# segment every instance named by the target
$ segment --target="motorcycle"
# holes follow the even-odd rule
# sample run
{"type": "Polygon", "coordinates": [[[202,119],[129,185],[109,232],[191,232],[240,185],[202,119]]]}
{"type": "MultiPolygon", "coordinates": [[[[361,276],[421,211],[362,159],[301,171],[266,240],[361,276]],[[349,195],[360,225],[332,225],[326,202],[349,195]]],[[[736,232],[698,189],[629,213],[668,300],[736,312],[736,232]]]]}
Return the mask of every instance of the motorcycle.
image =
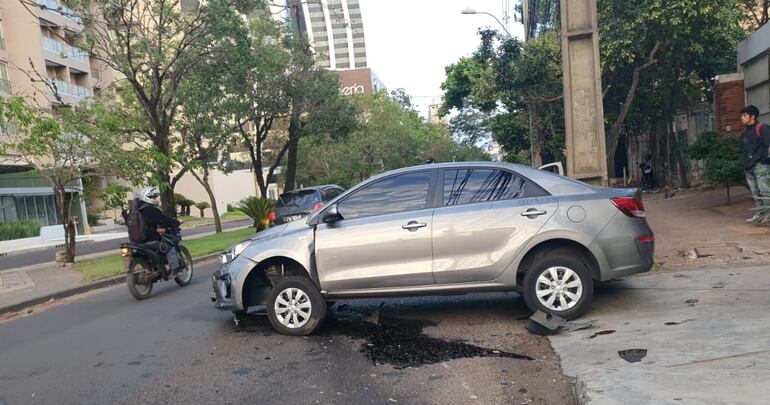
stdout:
{"type": "MultiPolygon", "coordinates": [[[[132,296],[138,300],[142,300],[150,297],[154,283],[160,281],[166,281],[172,278],[180,286],[186,286],[191,282],[193,274],[193,265],[192,258],[187,248],[178,244],[167,248],[177,248],[182,270],[172,272],[168,265],[165,255],[152,247],[142,243],[121,243],[120,248],[121,256],[130,258],[126,279],[126,283],[132,296]]],[[[166,232],[181,240],[181,232],[179,228],[169,228],[166,232]]]]}

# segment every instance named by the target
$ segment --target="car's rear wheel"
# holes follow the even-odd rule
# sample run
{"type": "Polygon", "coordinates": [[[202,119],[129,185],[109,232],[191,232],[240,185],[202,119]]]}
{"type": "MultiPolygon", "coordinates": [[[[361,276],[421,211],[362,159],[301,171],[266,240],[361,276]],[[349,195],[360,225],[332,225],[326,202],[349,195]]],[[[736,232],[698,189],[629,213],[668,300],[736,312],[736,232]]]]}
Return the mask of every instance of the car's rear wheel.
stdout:
{"type": "Polygon", "coordinates": [[[533,312],[538,310],[567,319],[573,319],[579,316],[589,308],[593,297],[594,289],[594,283],[589,271],[580,259],[565,251],[555,251],[536,259],[524,277],[523,294],[527,305],[533,312]]]}
{"type": "Polygon", "coordinates": [[[289,335],[302,336],[311,334],[320,326],[326,315],[327,311],[326,302],[317,287],[307,278],[297,276],[284,278],[273,286],[268,294],[267,307],[268,318],[273,328],[281,334],[289,335]]]}

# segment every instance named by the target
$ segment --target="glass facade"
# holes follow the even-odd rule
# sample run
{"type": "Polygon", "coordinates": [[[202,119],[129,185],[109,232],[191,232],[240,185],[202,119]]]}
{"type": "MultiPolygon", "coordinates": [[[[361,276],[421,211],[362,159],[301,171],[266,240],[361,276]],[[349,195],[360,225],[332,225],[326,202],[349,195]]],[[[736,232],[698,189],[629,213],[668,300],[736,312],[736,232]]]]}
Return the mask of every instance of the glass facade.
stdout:
{"type": "Polygon", "coordinates": [[[13,221],[27,219],[37,219],[42,226],[57,225],[63,222],[56,205],[54,194],[48,195],[19,196],[7,195],[0,196],[0,222],[13,221]]]}

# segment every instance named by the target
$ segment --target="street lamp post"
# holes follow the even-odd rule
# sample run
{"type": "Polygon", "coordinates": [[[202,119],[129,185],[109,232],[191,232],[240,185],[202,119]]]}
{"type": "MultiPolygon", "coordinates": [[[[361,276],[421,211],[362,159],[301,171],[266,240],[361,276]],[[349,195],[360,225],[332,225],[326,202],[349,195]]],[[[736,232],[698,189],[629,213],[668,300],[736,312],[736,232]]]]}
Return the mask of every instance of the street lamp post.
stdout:
{"type": "Polygon", "coordinates": [[[490,16],[495,19],[504,31],[508,36],[509,38],[513,38],[513,37],[502,22],[493,14],[487,12],[479,11],[469,8],[465,8],[467,9],[463,9],[461,13],[467,15],[484,14],[490,16]]]}

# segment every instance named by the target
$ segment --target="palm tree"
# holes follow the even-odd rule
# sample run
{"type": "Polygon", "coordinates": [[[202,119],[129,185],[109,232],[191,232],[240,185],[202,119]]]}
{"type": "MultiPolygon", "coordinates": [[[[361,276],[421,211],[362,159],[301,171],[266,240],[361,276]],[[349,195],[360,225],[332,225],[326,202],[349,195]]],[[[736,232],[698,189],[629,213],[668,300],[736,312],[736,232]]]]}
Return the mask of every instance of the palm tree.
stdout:
{"type": "Polygon", "coordinates": [[[253,220],[253,226],[259,231],[267,229],[269,225],[268,217],[270,213],[275,205],[276,201],[271,199],[263,199],[252,196],[242,199],[236,207],[236,209],[242,212],[253,220]]]}

